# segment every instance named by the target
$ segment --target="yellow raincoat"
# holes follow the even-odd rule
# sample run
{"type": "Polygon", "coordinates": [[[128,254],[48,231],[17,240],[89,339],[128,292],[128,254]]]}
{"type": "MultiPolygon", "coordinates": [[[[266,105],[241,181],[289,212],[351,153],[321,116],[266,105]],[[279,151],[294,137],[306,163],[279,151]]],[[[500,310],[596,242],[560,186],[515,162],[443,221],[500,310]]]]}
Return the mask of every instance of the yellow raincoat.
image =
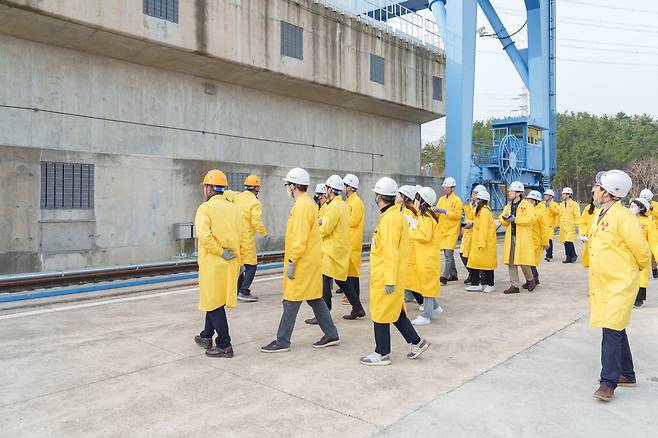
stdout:
{"type": "Polygon", "coordinates": [[[353,193],[345,200],[350,210],[350,237],[351,245],[348,274],[348,277],[360,277],[360,269],[363,247],[363,234],[365,215],[365,208],[363,202],[357,193],[353,193]]]}
{"type": "Polygon", "coordinates": [[[602,214],[600,210],[593,222],[589,240],[590,246],[589,288],[590,298],[590,326],[619,330],[625,329],[629,322],[633,306],[640,284],[640,269],[646,269],[651,260],[649,247],[642,234],[642,230],[637,217],[619,202],[614,202],[599,222],[598,217],[602,214]]]}
{"type": "MultiPolygon", "coordinates": [[[[463,228],[462,235],[460,246],[460,252],[464,258],[468,258],[469,257],[471,241],[472,237],[472,229],[467,229],[463,228]]],[[[471,203],[469,203],[463,206],[464,214],[465,218],[467,222],[473,222],[474,218],[475,208],[471,203]]]]}
{"type": "Polygon", "coordinates": [[[334,199],[328,202],[324,214],[321,219],[322,223],[319,228],[321,238],[322,256],[322,274],[340,281],[345,281],[347,278],[350,254],[350,225],[349,208],[345,203],[340,196],[336,196],[334,199]]]}
{"type": "Polygon", "coordinates": [[[573,200],[560,202],[560,220],[559,224],[560,230],[559,236],[562,243],[567,242],[575,242],[577,237],[576,228],[581,214],[579,205],[573,200]]]}
{"type": "Polygon", "coordinates": [[[430,215],[419,215],[417,227],[409,230],[409,236],[416,263],[415,275],[417,275],[420,288],[414,291],[419,293],[424,297],[428,297],[435,298],[439,296],[441,291],[439,278],[441,269],[440,264],[440,256],[438,232],[438,223],[430,215]]]}
{"type": "Polygon", "coordinates": [[[379,323],[392,323],[397,321],[405,308],[404,301],[404,287],[408,264],[405,255],[409,253],[410,243],[409,238],[408,223],[396,205],[387,208],[381,215],[374,230],[370,256],[370,314],[373,321],[379,323]],[[386,285],[394,286],[394,292],[388,295],[385,290],[386,285]]]}
{"type": "MultiPolygon", "coordinates": [[[[519,204],[516,214],[516,239],[514,259],[514,264],[519,265],[536,266],[536,258],[535,245],[533,239],[533,225],[536,219],[533,205],[529,201],[522,199],[519,204]]],[[[504,208],[502,213],[499,217],[499,222],[506,227],[504,246],[503,263],[509,265],[512,235],[512,224],[504,220],[503,216],[511,213],[511,203],[508,203],[504,208]]]]}
{"type": "Polygon", "coordinates": [[[262,220],[262,207],[260,202],[253,192],[249,191],[244,191],[236,195],[233,202],[242,209],[244,221],[243,231],[245,242],[245,253],[242,258],[242,264],[257,265],[257,257],[255,235],[257,232],[263,236],[267,236],[267,232],[262,220]]]}
{"type": "Polygon", "coordinates": [[[324,215],[327,205],[326,201],[323,205],[319,207],[318,214],[318,218],[322,218],[323,214],[324,215]]]}
{"type": "Polygon", "coordinates": [[[460,233],[462,212],[462,201],[456,194],[452,193],[449,195],[445,195],[440,198],[436,207],[447,210],[447,214],[439,214],[439,229],[440,249],[454,250],[460,233]]]}
{"type": "MultiPolygon", "coordinates": [[[[642,229],[642,234],[649,247],[654,258],[658,255],[658,232],[650,214],[647,216],[638,216],[642,229]]],[[[651,271],[651,256],[648,262],[642,269],[640,275],[640,287],[647,288],[649,283],[649,274],[651,271]]]]}
{"type": "Polygon", "coordinates": [[[545,210],[547,209],[546,205],[541,202],[539,202],[534,208],[535,217],[536,219],[533,225],[533,240],[535,247],[536,266],[539,266],[540,262],[543,258],[544,250],[552,236],[550,233],[550,228],[546,225],[545,218],[545,210]]]}
{"type": "MultiPolygon", "coordinates": [[[[408,247],[408,252],[406,256],[407,264],[407,272],[404,289],[420,293],[419,291],[421,287],[420,280],[418,273],[416,261],[416,255],[411,244],[408,247]]],[[[403,216],[407,222],[409,228],[419,219],[416,213],[405,207],[403,207],[402,212],[403,216]]],[[[393,208],[399,209],[399,206],[395,205],[393,208]]]]}
{"type": "Polygon", "coordinates": [[[237,206],[229,202],[221,195],[215,195],[198,207],[195,218],[195,225],[198,242],[199,290],[199,300],[198,309],[204,311],[212,311],[222,306],[235,307],[237,300],[237,282],[240,270],[241,256],[244,249],[242,212],[237,206]],[[236,257],[228,261],[221,257],[224,249],[232,249],[236,257]]]}
{"type": "Polygon", "coordinates": [[[322,297],[322,275],[321,266],[322,254],[318,221],[318,208],[314,201],[306,193],[295,200],[295,203],[291,210],[286,227],[284,260],[283,299],[289,301],[302,301],[316,299],[322,297]],[[289,279],[287,275],[288,265],[291,261],[295,266],[294,280],[289,279]]]}
{"type": "Polygon", "coordinates": [[[651,213],[654,223],[658,229],[658,202],[652,200],[650,204],[652,209],[651,212],[651,213]]]}
{"type": "Polygon", "coordinates": [[[483,206],[476,217],[474,215],[471,239],[470,250],[467,267],[471,269],[486,270],[493,270],[497,269],[497,241],[496,228],[492,212],[489,206],[483,206]]]}
{"type": "Polygon", "coordinates": [[[559,226],[559,204],[551,200],[546,205],[546,201],[543,202],[547,209],[544,212],[545,218],[545,222],[549,228],[550,226],[553,232],[556,227],[559,226]]]}
{"type": "MultiPolygon", "coordinates": [[[[586,237],[589,236],[591,228],[593,221],[597,214],[599,209],[595,208],[592,214],[589,213],[589,205],[586,205],[580,217],[578,224],[579,234],[586,237]]],[[[583,241],[583,250],[581,263],[584,268],[589,267],[589,241],[583,241]]]]}

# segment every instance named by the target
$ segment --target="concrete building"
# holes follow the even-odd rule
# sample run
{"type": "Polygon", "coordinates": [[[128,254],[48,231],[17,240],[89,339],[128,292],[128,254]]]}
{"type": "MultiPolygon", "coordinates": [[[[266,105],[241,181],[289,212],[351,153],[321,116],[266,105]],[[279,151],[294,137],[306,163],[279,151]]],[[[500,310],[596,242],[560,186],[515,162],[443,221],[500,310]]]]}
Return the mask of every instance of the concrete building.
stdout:
{"type": "Polygon", "coordinates": [[[273,236],[268,249],[280,249],[290,204],[280,179],[291,166],[308,168],[315,184],[333,173],[353,172],[361,178],[367,211],[366,238],[370,235],[377,214],[369,188],[384,174],[405,182],[419,181],[420,124],[444,115],[444,57],[437,50],[311,0],[217,0],[213,1],[141,0],[118,1],[90,0],[0,0],[0,273],[43,271],[172,259],[180,248],[173,234],[173,223],[191,221],[202,198],[199,183],[206,170],[223,168],[239,191],[243,176],[254,172],[263,178],[264,219],[273,236]]]}

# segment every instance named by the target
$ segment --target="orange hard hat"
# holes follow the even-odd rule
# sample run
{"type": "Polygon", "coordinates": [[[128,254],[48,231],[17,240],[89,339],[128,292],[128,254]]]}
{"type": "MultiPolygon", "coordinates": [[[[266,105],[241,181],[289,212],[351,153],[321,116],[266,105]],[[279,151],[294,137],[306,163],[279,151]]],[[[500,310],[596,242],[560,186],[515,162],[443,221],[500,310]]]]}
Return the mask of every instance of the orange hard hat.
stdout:
{"type": "Polygon", "coordinates": [[[203,184],[206,185],[219,186],[228,187],[229,186],[227,178],[225,174],[220,170],[215,169],[209,171],[205,176],[203,180],[203,184]]]}
{"type": "Polygon", "coordinates": [[[258,187],[260,187],[261,184],[260,177],[256,175],[250,175],[245,178],[244,183],[245,186],[258,187]]]}

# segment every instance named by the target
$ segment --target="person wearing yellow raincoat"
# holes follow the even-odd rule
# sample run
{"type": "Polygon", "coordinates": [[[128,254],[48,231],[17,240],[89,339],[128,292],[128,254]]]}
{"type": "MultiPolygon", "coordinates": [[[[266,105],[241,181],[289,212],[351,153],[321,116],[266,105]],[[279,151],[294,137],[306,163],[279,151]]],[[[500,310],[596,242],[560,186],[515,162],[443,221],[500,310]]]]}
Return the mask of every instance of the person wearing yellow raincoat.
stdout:
{"type": "Polygon", "coordinates": [[[619,201],[626,197],[632,186],[632,179],[622,170],[611,170],[597,175],[594,191],[594,202],[601,207],[595,218],[589,235],[590,255],[589,280],[590,312],[590,326],[602,328],[600,386],[592,396],[604,401],[609,401],[613,398],[615,389],[619,385],[634,386],[636,382],[632,356],[625,328],[629,322],[634,302],[639,288],[641,271],[650,263],[650,249],[642,234],[642,229],[637,218],[619,201]]]}
{"type": "Polygon", "coordinates": [[[416,274],[419,278],[420,287],[418,291],[423,297],[423,311],[412,321],[413,325],[429,325],[432,318],[438,315],[443,311],[438,302],[438,297],[441,291],[440,278],[440,245],[438,231],[438,219],[432,208],[438,199],[436,193],[431,187],[423,187],[418,190],[414,204],[415,209],[419,212],[418,217],[418,222],[415,227],[410,228],[409,233],[412,250],[417,264],[416,269],[416,274]]]}
{"type": "Polygon", "coordinates": [[[581,214],[579,205],[572,200],[573,194],[573,190],[569,187],[565,187],[562,192],[562,201],[559,208],[560,216],[559,222],[560,232],[559,234],[560,240],[564,245],[566,258],[562,263],[575,263],[578,257],[576,253],[574,244],[577,237],[577,226],[581,214]]]}
{"type": "Polygon", "coordinates": [[[391,365],[390,352],[391,347],[390,330],[390,323],[394,324],[411,347],[411,351],[407,355],[407,359],[416,359],[429,347],[430,343],[420,338],[407,316],[404,301],[404,288],[408,265],[405,259],[409,253],[409,239],[408,222],[398,208],[393,207],[398,188],[397,183],[388,176],[379,179],[372,190],[375,194],[375,201],[381,213],[375,228],[371,245],[370,262],[370,315],[374,325],[375,351],[360,359],[361,364],[370,366],[391,365]]]}
{"type": "MultiPolygon", "coordinates": [[[[651,216],[651,205],[645,198],[635,198],[628,209],[637,216],[642,228],[642,235],[649,246],[651,253],[654,259],[658,253],[658,232],[651,216]]],[[[642,307],[646,298],[646,291],[649,281],[649,273],[651,269],[651,259],[648,264],[641,269],[640,280],[640,287],[633,307],[638,308],[642,307]]]]}
{"type": "Polygon", "coordinates": [[[238,280],[238,301],[253,302],[258,301],[258,297],[252,295],[250,290],[257,268],[256,231],[266,239],[268,235],[262,219],[262,207],[258,195],[260,191],[261,183],[260,178],[255,175],[249,175],[244,182],[244,191],[235,195],[233,202],[241,208],[244,222],[243,229],[244,238],[246,242],[246,252],[242,258],[243,267],[238,280]]]}
{"type": "Polygon", "coordinates": [[[503,258],[503,263],[508,265],[511,286],[503,294],[515,294],[520,292],[520,284],[518,270],[519,266],[525,278],[528,291],[532,292],[536,288],[531,268],[536,265],[536,257],[535,246],[532,233],[532,229],[535,219],[534,206],[523,198],[524,186],[521,182],[513,181],[508,188],[508,198],[510,202],[505,206],[502,213],[499,217],[499,222],[506,227],[503,258]]]}
{"type": "Polygon", "coordinates": [[[546,224],[550,231],[549,245],[546,250],[546,255],[544,259],[545,261],[550,262],[553,258],[553,237],[555,233],[555,229],[559,224],[559,204],[554,201],[555,192],[551,189],[546,189],[544,193],[544,205],[547,207],[544,211],[544,219],[546,224]]]}
{"type": "Polygon", "coordinates": [[[287,221],[284,254],[283,301],[283,312],[275,340],[260,349],[265,353],[289,352],[291,337],[302,300],[310,305],[324,335],[313,345],[316,349],[336,345],[340,342],[337,330],[331,317],[331,313],[322,297],[322,270],[321,265],[322,255],[317,206],[307,193],[311,178],[305,169],[295,168],[289,171],[284,179],[287,193],[295,201],[287,221]]]}
{"type": "Polygon", "coordinates": [[[327,198],[326,191],[324,182],[316,185],[314,199],[318,208],[318,220],[323,216],[326,204],[327,198]]]}
{"type": "Polygon", "coordinates": [[[583,267],[588,268],[589,266],[589,247],[588,236],[591,229],[594,218],[597,213],[597,208],[595,207],[593,197],[590,202],[585,208],[584,208],[578,223],[579,234],[578,238],[583,244],[582,260],[581,261],[583,267]]]}
{"type": "Polygon", "coordinates": [[[473,189],[468,203],[463,205],[463,209],[465,222],[463,228],[460,246],[460,255],[462,262],[467,269],[468,275],[463,284],[470,284],[471,282],[472,273],[468,266],[468,259],[470,251],[472,229],[470,228],[473,226],[465,226],[469,223],[472,223],[474,219],[474,215],[478,202],[476,196],[478,192],[487,190],[483,185],[476,185],[473,189]]]}
{"type": "MultiPolygon", "coordinates": [[[[658,228],[658,202],[653,200],[654,196],[653,192],[650,189],[646,188],[641,191],[639,197],[644,199],[649,202],[650,206],[648,217],[652,218],[652,221],[657,230],[658,228]]],[[[655,257],[652,257],[652,261],[651,263],[653,278],[658,280],[658,266],[655,257]]]]}
{"type": "MultiPolygon", "coordinates": [[[[417,226],[418,221],[418,213],[415,208],[414,202],[419,186],[403,185],[399,187],[395,200],[395,204],[402,213],[407,222],[410,229],[417,226]]],[[[416,261],[415,254],[410,244],[407,258],[408,262],[405,286],[405,302],[411,302],[415,299],[419,306],[423,306],[423,297],[419,292],[420,286],[419,277],[416,271],[416,261]]]]}
{"type": "Polygon", "coordinates": [[[448,281],[458,281],[454,255],[454,251],[460,234],[463,205],[462,200],[454,192],[456,185],[455,179],[449,176],[443,180],[442,186],[444,194],[439,200],[437,206],[434,211],[439,214],[439,230],[440,248],[443,253],[443,259],[442,276],[440,280],[442,285],[446,285],[448,281]]]}
{"type": "MultiPolygon", "coordinates": [[[[350,238],[350,218],[349,208],[343,200],[341,195],[344,184],[339,175],[331,175],[325,183],[325,188],[327,196],[327,206],[324,214],[319,221],[319,228],[322,244],[323,297],[330,311],[332,307],[332,285],[334,280],[348,299],[353,311],[344,319],[355,319],[365,317],[365,312],[350,283],[347,282],[351,245],[350,238]]],[[[317,324],[317,320],[314,318],[304,321],[310,324],[317,324]]]]}
{"type": "Polygon", "coordinates": [[[223,192],[229,186],[226,176],[221,170],[211,170],[205,176],[202,184],[205,201],[198,207],[195,218],[195,224],[198,243],[199,289],[199,310],[206,312],[204,330],[195,338],[195,342],[206,349],[206,355],[210,357],[231,358],[234,354],[230,336],[225,307],[235,307],[237,300],[237,281],[240,270],[241,259],[245,253],[242,214],[241,210],[223,197],[223,192]],[[217,333],[216,346],[212,348],[212,339],[215,332],[217,333]]]}
{"type": "MultiPolygon", "coordinates": [[[[350,256],[347,280],[357,300],[360,304],[360,270],[363,247],[363,233],[365,218],[365,207],[363,202],[357,193],[359,186],[359,181],[358,177],[352,174],[347,174],[343,180],[346,199],[346,203],[350,210],[350,256]]],[[[358,313],[352,313],[345,315],[342,317],[349,320],[359,318],[358,313]]]]}
{"type": "MultiPolygon", "coordinates": [[[[535,266],[531,266],[535,286],[540,284],[539,277],[538,268],[545,250],[551,237],[549,229],[546,225],[545,220],[545,209],[547,208],[543,202],[542,204],[542,195],[540,192],[533,190],[528,194],[527,198],[530,203],[534,205],[534,213],[536,219],[532,227],[533,241],[535,246],[536,264],[535,266]]],[[[527,283],[521,286],[525,289],[527,289],[528,285],[527,283]]]]}
{"type": "Polygon", "coordinates": [[[491,209],[488,204],[490,201],[490,195],[486,190],[482,190],[477,193],[478,206],[475,209],[472,222],[468,222],[466,226],[471,228],[471,245],[468,262],[468,268],[472,270],[471,285],[465,288],[470,292],[478,292],[482,291],[486,293],[494,292],[495,288],[494,281],[494,272],[497,267],[497,240],[496,227],[491,209]]]}

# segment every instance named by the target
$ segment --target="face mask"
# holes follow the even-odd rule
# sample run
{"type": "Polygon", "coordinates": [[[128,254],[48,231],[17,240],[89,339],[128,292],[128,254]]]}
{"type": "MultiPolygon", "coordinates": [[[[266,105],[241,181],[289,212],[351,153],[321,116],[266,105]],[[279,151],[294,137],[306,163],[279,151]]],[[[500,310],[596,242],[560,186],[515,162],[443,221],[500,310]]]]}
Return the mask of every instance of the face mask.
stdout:
{"type": "Polygon", "coordinates": [[[637,205],[633,204],[631,204],[631,206],[629,208],[630,211],[636,215],[639,215],[640,213],[640,209],[637,205]]]}

